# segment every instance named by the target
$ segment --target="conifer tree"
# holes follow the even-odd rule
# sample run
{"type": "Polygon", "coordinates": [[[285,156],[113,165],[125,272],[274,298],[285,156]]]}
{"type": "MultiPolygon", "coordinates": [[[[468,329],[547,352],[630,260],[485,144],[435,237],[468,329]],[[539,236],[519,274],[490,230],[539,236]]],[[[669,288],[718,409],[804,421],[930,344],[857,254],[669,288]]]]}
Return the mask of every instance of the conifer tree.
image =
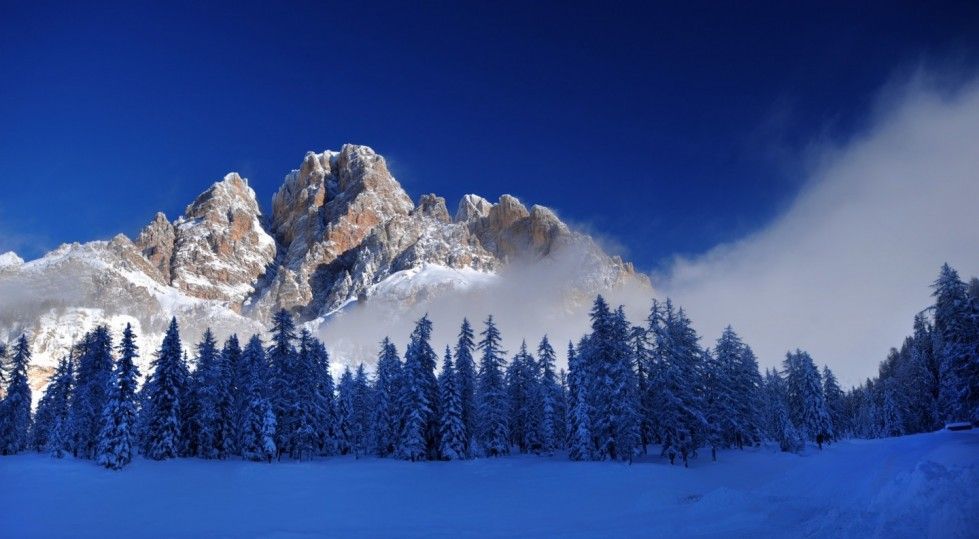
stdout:
{"type": "Polygon", "coordinates": [[[651,328],[655,341],[655,377],[650,385],[653,391],[652,400],[657,411],[656,428],[663,455],[668,457],[672,463],[679,457],[685,464],[694,456],[701,445],[707,428],[707,421],[703,412],[702,363],[703,354],[698,344],[698,338],[683,310],[675,311],[668,299],[663,307],[654,309],[654,317],[651,328]]]}
{"type": "Polygon", "coordinates": [[[550,454],[563,445],[561,435],[561,428],[560,424],[563,419],[560,403],[563,399],[562,389],[555,371],[555,353],[546,334],[538,345],[537,351],[541,377],[541,423],[540,428],[541,446],[543,453],[550,454]]]}
{"type": "Polygon", "coordinates": [[[400,432],[400,412],[398,407],[401,389],[401,364],[396,347],[386,336],[381,345],[381,350],[378,357],[377,374],[374,390],[374,418],[372,422],[372,435],[374,451],[376,455],[383,457],[392,455],[398,447],[398,436],[400,432]]]}
{"type": "Polygon", "coordinates": [[[337,413],[337,432],[338,450],[341,455],[349,454],[355,450],[355,443],[354,396],[355,391],[353,374],[347,366],[341,376],[338,386],[337,413]]]}
{"type": "Polygon", "coordinates": [[[976,304],[968,295],[967,288],[954,269],[947,264],[941,267],[940,275],[933,285],[933,295],[936,299],[934,311],[934,330],[936,338],[935,352],[938,357],[939,373],[939,384],[938,407],[944,421],[961,421],[967,419],[979,419],[979,317],[976,313],[976,304]]]}
{"type": "Polygon", "coordinates": [[[268,376],[268,366],[264,348],[258,335],[254,335],[247,344],[241,355],[242,388],[246,405],[242,411],[240,423],[238,429],[240,433],[240,449],[243,459],[250,460],[271,462],[278,452],[275,444],[276,418],[267,392],[268,376]]]}
{"type": "Polygon", "coordinates": [[[825,397],[827,410],[835,439],[841,439],[847,431],[845,410],[844,407],[844,393],[840,387],[835,376],[828,366],[824,366],[822,373],[823,393],[825,397]]]}
{"type": "Polygon", "coordinates": [[[17,453],[29,447],[31,426],[31,391],[27,377],[27,368],[31,359],[31,352],[26,336],[22,334],[15,345],[10,367],[9,381],[6,392],[0,404],[0,454],[9,455],[17,453]]]}
{"type": "Polygon", "coordinates": [[[490,315],[486,321],[486,329],[481,333],[482,339],[479,344],[481,358],[477,381],[477,439],[484,454],[491,457],[509,454],[509,432],[506,396],[503,373],[503,351],[501,347],[501,335],[490,315]]]}
{"type": "Polygon", "coordinates": [[[219,368],[221,385],[219,390],[218,409],[219,425],[217,431],[220,442],[219,449],[219,458],[226,458],[232,455],[240,454],[239,449],[240,434],[237,429],[240,422],[239,414],[242,407],[241,397],[242,393],[240,377],[241,371],[241,356],[242,352],[237,335],[232,334],[226,341],[221,352],[219,368]]]}
{"type": "Polygon", "coordinates": [[[451,350],[446,346],[445,357],[439,379],[440,395],[440,457],[447,460],[456,460],[466,458],[466,441],[467,437],[462,417],[462,403],[455,370],[452,360],[451,350]]]}
{"type": "Polygon", "coordinates": [[[115,366],[108,401],[102,413],[100,432],[96,458],[98,464],[111,469],[120,469],[130,463],[137,448],[136,428],[137,408],[137,383],[139,372],[135,362],[138,351],[132,326],[127,323],[119,349],[119,359],[115,366]]]}
{"type": "Polygon", "coordinates": [[[831,439],[833,435],[831,422],[826,406],[821,379],[817,367],[809,354],[800,350],[787,354],[784,365],[789,413],[792,420],[806,440],[811,441],[823,440],[827,441],[831,439]]]}
{"type": "Polygon", "coordinates": [[[367,374],[363,362],[358,366],[353,382],[352,445],[356,456],[366,455],[369,450],[372,394],[367,374]]]}
{"type": "Polygon", "coordinates": [[[222,422],[219,409],[222,398],[222,371],[217,343],[210,329],[206,329],[200,342],[197,346],[197,366],[191,377],[193,405],[191,452],[196,455],[208,459],[219,458],[224,441],[219,439],[219,432],[222,422]]]}
{"type": "Polygon", "coordinates": [[[336,417],[335,388],[333,378],[330,369],[330,358],[325,346],[319,340],[313,340],[313,361],[314,371],[312,375],[315,383],[314,422],[320,455],[334,455],[337,451],[336,417]]]}
{"type": "Polygon", "coordinates": [[[295,382],[296,364],[297,353],[293,344],[296,339],[294,322],[287,310],[283,309],[274,314],[272,329],[272,340],[267,352],[267,359],[270,365],[269,395],[276,419],[276,444],[278,455],[289,454],[294,450],[293,441],[299,427],[297,413],[299,409],[299,402],[298,388],[295,382]]]}
{"type": "Polygon", "coordinates": [[[46,451],[60,458],[70,449],[69,438],[69,406],[73,381],[73,364],[68,356],[59,361],[55,372],[51,377],[48,385],[39,403],[33,425],[34,429],[33,442],[35,450],[39,452],[46,451]]]}
{"type": "Polygon", "coordinates": [[[797,452],[803,449],[805,441],[791,421],[787,401],[787,391],[782,377],[773,370],[766,372],[765,385],[768,430],[771,438],[778,443],[781,450],[785,452],[797,452]]]}
{"type": "Polygon", "coordinates": [[[403,459],[416,460],[438,458],[439,445],[438,440],[438,386],[434,371],[435,365],[435,353],[430,344],[432,326],[426,315],[418,321],[412,335],[405,355],[404,374],[404,382],[401,399],[404,416],[399,452],[403,459]]]}
{"type": "Polygon", "coordinates": [[[539,430],[541,419],[542,405],[539,398],[539,382],[536,363],[528,351],[525,340],[508,366],[506,372],[506,380],[509,410],[509,416],[508,420],[511,444],[519,448],[520,452],[539,452],[541,447],[541,441],[539,430]]]}
{"type": "Polygon", "coordinates": [[[143,444],[145,457],[155,460],[162,460],[180,456],[187,444],[183,437],[183,428],[184,406],[181,400],[186,396],[189,383],[189,375],[183,354],[177,321],[174,317],[170,324],[158,353],[152,364],[153,371],[148,387],[147,404],[143,409],[145,430],[143,444]]]}
{"type": "Polygon", "coordinates": [[[466,456],[473,456],[474,439],[476,435],[476,369],[473,354],[475,347],[473,330],[468,320],[464,318],[459,334],[455,350],[455,365],[457,376],[457,384],[460,392],[462,421],[466,435],[466,456]]]}
{"type": "Polygon", "coordinates": [[[76,381],[71,404],[71,417],[73,452],[79,458],[91,459],[95,457],[101,425],[102,413],[108,400],[108,393],[111,383],[113,365],[111,336],[106,326],[99,326],[85,337],[76,372],[76,381]]]}

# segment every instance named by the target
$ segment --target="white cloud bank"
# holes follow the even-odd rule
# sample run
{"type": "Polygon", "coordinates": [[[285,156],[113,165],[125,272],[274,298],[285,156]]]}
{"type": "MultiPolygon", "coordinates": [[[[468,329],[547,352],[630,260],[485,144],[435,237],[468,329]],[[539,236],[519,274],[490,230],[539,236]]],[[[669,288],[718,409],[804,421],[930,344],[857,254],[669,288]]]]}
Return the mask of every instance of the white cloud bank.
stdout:
{"type": "Polygon", "coordinates": [[[709,344],[729,322],[756,351],[764,368],[779,363],[787,349],[799,347],[810,351],[819,364],[827,363],[848,386],[873,374],[890,347],[899,345],[911,329],[913,315],[931,303],[929,286],[943,261],[952,264],[964,278],[979,274],[979,78],[948,93],[922,75],[886,93],[867,132],[842,146],[822,150],[802,192],[786,212],[763,230],[740,241],[717,247],[699,258],[677,260],[656,286],[685,308],[709,344]]]}

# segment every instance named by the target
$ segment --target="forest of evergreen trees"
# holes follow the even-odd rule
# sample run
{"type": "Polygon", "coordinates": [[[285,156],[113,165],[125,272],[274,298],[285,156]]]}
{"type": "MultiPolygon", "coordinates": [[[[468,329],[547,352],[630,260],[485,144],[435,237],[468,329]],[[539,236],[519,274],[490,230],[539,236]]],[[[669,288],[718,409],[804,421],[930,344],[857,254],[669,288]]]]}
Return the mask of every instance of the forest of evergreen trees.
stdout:
{"type": "Polygon", "coordinates": [[[637,326],[599,296],[590,310],[591,332],[567,347],[567,370],[556,370],[557,353],[545,335],[534,349],[523,343],[509,361],[492,315],[478,332],[464,319],[456,342],[440,357],[431,343],[432,323],[426,316],[416,323],[403,357],[389,338],[381,342],[375,369],[369,373],[363,364],[333,380],[327,348],[283,311],[276,314],[267,342],[254,335],[243,344],[233,335],[221,346],[209,330],[189,354],[173,319],[141,388],[136,337],[128,326],[116,346],[106,326],[88,333],[59,364],[34,414],[26,371],[32,355],[25,335],[8,347],[1,345],[0,454],[30,450],[93,460],[106,468],[121,469],[137,454],[156,460],[183,457],[268,461],[352,454],[418,460],[494,457],[511,453],[566,454],[570,459],[628,461],[653,449],[676,464],[706,451],[715,459],[719,448],[741,448],[771,441],[785,451],[799,451],[808,443],[825,444],[844,437],[882,437],[934,430],[949,421],[979,421],[979,280],[968,285],[946,264],[933,285],[935,304],[914,317],[913,334],[880,365],[879,376],[845,393],[828,367],[818,368],[808,352],[789,351],[780,369],[760,372],[753,350],[728,326],[711,349],[702,347],[687,315],[670,302],[654,302],[647,319],[637,326]]]}

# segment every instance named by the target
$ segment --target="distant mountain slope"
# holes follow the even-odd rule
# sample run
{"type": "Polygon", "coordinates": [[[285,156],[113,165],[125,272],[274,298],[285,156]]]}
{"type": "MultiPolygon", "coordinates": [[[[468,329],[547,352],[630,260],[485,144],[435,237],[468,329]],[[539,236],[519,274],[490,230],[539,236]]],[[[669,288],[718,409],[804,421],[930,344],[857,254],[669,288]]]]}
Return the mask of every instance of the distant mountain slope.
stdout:
{"type": "Polygon", "coordinates": [[[187,339],[194,339],[209,325],[220,335],[259,332],[273,311],[284,307],[316,328],[349,305],[386,305],[394,317],[401,308],[496,281],[501,271],[514,264],[534,265],[563,256],[574,256],[574,272],[560,274],[563,297],[575,305],[600,291],[629,284],[649,289],[649,280],[620,258],[606,254],[590,236],[571,229],[545,206],[528,207],[506,194],[496,204],[476,195],[466,195],[451,214],[443,198],[427,193],[415,205],[388,170],[385,159],[366,146],[344,145],[340,151],[308,152],[299,168],[289,173],[272,201],[271,215],[264,215],[247,180],[232,172],[206,190],[174,221],[158,213],[133,241],[121,234],[109,241],[63,245],[39,259],[25,263],[13,253],[0,254],[0,340],[10,340],[23,331],[29,334],[36,352],[32,380],[38,388],[56,362],[84,332],[106,322],[117,332],[127,323],[133,323],[141,339],[144,366],[149,361],[169,317],[178,316],[187,339]]]}

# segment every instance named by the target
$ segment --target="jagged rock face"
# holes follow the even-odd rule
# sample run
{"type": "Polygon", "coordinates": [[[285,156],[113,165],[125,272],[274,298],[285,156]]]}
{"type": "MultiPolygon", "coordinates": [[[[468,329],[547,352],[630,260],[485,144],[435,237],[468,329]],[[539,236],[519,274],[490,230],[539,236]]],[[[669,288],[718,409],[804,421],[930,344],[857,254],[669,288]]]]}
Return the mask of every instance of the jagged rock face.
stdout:
{"type": "Polygon", "coordinates": [[[572,301],[589,301],[594,292],[632,279],[649,283],[622,259],[607,255],[589,236],[570,230],[551,210],[539,205],[528,209],[515,197],[503,195],[496,204],[474,194],[463,197],[453,218],[444,199],[433,194],[422,195],[416,206],[391,174],[383,158],[366,146],[344,145],[339,152],[307,153],[299,169],[291,172],[273,198],[271,216],[265,223],[253,190],[233,172],[201,194],[174,223],[160,212],[142,231],[134,243],[122,234],[108,241],[64,245],[44,257],[26,264],[12,253],[0,255],[0,340],[11,339],[23,330],[34,336],[39,372],[51,368],[71,343],[97,324],[109,323],[116,331],[129,322],[144,336],[144,356],[151,357],[169,317],[177,315],[191,340],[209,325],[220,335],[261,331],[274,310],[286,307],[306,320],[323,319],[351,302],[378,301],[401,304],[423,301],[474,282],[491,282],[508,263],[519,260],[546,264],[565,248],[576,263],[569,274],[555,277],[569,288],[572,301]]]}
{"type": "MultiPolygon", "coordinates": [[[[265,318],[273,309],[287,308],[307,319],[330,313],[354,299],[365,299],[379,282],[391,274],[427,263],[494,272],[509,260],[520,258],[539,259],[578,239],[547,207],[535,206],[529,210],[516,198],[504,194],[496,205],[477,195],[466,195],[460,202],[454,219],[450,216],[444,199],[433,194],[422,195],[416,208],[388,169],[383,158],[364,146],[345,145],[339,152],[308,153],[299,169],[290,173],[273,199],[272,232],[282,247],[275,276],[264,284],[249,308],[257,316],[265,318]]],[[[611,267],[619,265],[601,253],[611,267]]]]}
{"type": "Polygon", "coordinates": [[[158,212],[155,217],[141,232],[136,242],[143,257],[153,265],[161,275],[162,284],[171,284],[171,264],[173,256],[175,237],[175,231],[173,226],[162,212],[158,212]]]}
{"type": "Polygon", "coordinates": [[[228,301],[232,305],[238,305],[254,292],[256,280],[266,272],[276,255],[276,243],[262,226],[260,210],[254,192],[238,174],[230,173],[200,196],[186,209],[185,215],[175,223],[175,239],[172,263],[172,284],[196,297],[228,301]]]}

